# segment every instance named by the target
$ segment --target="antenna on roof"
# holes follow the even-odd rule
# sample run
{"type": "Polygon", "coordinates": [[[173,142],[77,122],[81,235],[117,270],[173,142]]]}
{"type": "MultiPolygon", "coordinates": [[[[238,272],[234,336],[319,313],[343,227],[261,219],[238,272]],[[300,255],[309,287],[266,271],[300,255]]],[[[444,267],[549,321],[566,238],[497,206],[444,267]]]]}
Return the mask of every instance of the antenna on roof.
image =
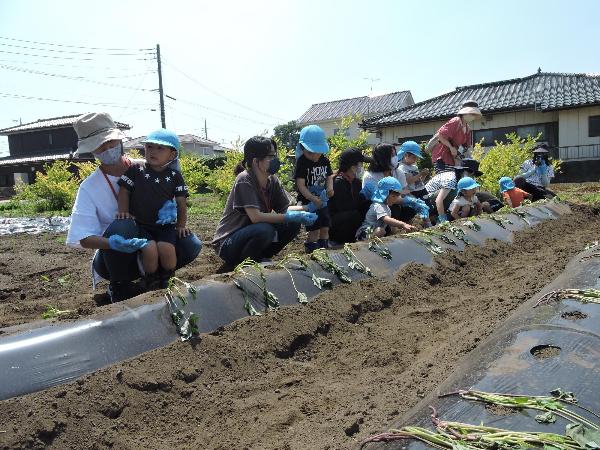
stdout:
{"type": "Polygon", "coordinates": [[[538,70],[537,72],[539,75],[542,71],[541,67],[538,67],[538,70]]]}
{"type": "Polygon", "coordinates": [[[370,114],[370,98],[373,97],[373,83],[381,80],[379,78],[363,77],[364,80],[367,80],[371,82],[370,85],[370,91],[369,95],[367,99],[367,116],[371,115],[370,114]]]}

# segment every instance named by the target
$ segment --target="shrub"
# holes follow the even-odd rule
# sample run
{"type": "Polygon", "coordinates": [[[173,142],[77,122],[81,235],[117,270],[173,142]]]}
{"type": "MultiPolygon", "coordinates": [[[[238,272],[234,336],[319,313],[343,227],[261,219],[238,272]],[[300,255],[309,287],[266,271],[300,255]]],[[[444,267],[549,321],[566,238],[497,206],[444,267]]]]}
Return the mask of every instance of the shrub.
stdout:
{"type": "Polygon", "coordinates": [[[206,187],[207,183],[207,179],[210,173],[209,169],[201,158],[194,154],[186,151],[181,151],[179,157],[181,168],[181,172],[188,188],[190,193],[196,193],[201,188],[206,187]]]}
{"type": "MultiPolygon", "coordinates": [[[[342,152],[347,149],[353,147],[363,151],[367,150],[370,146],[367,142],[368,132],[364,131],[360,131],[358,136],[354,139],[351,139],[346,136],[346,133],[352,123],[360,120],[360,115],[350,116],[345,117],[337,124],[339,128],[336,134],[327,139],[331,148],[328,155],[333,171],[337,170],[339,162],[339,158],[342,152]]],[[[364,153],[371,153],[368,151],[364,153]]]]}
{"type": "MultiPolygon", "coordinates": [[[[513,178],[520,173],[521,166],[524,162],[532,157],[532,151],[540,135],[534,137],[528,136],[526,139],[520,138],[514,133],[506,134],[507,143],[500,143],[496,141],[494,146],[485,151],[480,142],[475,145],[473,157],[480,161],[480,170],[484,173],[479,179],[482,189],[491,193],[499,194],[499,188],[498,181],[501,177],[506,176],[513,178]]],[[[551,161],[556,173],[560,170],[561,160],[551,161]]]]}
{"type": "Polygon", "coordinates": [[[235,168],[243,159],[243,152],[237,150],[225,151],[225,160],[223,165],[214,170],[208,172],[206,179],[207,186],[223,200],[226,199],[234,183],[236,176],[234,172],[235,168]]]}
{"type": "Polygon", "coordinates": [[[73,164],[76,167],[77,177],[80,183],[81,182],[94,172],[99,165],[99,161],[93,160],[95,161],[89,161],[77,163],[73,164]]]}
{"type": "Polygon", "coordinates": [[[73,204],[79,184],[79,179],[69,170],[73,165],[67,161],[56,161],[52,164],[44,164],[44,172],[38,172],[36,176],[36,181],[32,184],[17,184],[15,187],[17,194],[15,198],[18,201],[23,200],[33,207],[34,212],[67,210],[71,208],[73,204]]]}

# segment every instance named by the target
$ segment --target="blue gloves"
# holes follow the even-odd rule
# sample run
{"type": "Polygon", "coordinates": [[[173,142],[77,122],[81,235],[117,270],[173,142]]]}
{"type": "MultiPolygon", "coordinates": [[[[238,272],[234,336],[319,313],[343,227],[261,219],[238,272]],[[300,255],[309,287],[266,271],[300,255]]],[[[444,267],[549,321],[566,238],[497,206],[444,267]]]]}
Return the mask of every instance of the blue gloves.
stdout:
{"type": "Polygon", "coordinates": [[[305,225],[312,225],[318,218],[317,214],[310,212],[300,211],[296,211],[292,210],[285,213],[284,220],[287,223],[299,223],[305,225]]]}
{"type": "Polygon", "coordinates": [[[440,224],[446,222],[448,222],[448,219],[446,214],[442,214],[438,216],[438,218],[437,223],[440,224]]]}
{"type": "Polygon", "coordinates": [[[370,182],[364,185],[360,192],[360,194],[364,196],[367,200],[371,201],[371,199],[374,193],[378,186],[374,183],[370,182]]]}
{"type": "Polygon", "coordinates": [[[177,218],[177,206],[175,200],[167,200],[158,212],[158,219],[155,223],[162,225],[170,224],[176,222],[177,218]]]}
{"type": "Polygon", "coordinates": [[[146,239],[135,238],[127,239],[120,235],[115,234],[108,238],[110,248],[113,250],[126,253],[133,253],[139,250],[144,247],[148,244],[148,240],[146,239]]]}
{"type": "Polygon", "coordinates": [[[319,208],[312,202],[311,202],[307,205],[308,207],[308,211],[312,213],[316,211],[317,209],[321,209],[327,207],[329,199],[325,190],[322,190],[319,195],[318,195],[321,201],[321,207],[319,208]]]}
{"type": "Polygon", "coordinates": [[[403,204],[415,210],[421,219],[425,219],[429,217],[429,208],[426,203],[422,200],[411,196],[407,196],[403,198],[403,204]]]}

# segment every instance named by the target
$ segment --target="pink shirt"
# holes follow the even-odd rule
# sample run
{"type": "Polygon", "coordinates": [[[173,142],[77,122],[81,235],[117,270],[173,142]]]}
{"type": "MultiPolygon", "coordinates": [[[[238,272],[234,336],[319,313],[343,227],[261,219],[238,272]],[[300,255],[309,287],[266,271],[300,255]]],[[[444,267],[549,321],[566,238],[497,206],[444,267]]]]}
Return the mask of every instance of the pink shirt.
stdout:
{"type": "MultiPolygon", "coordinates": [[[[462,145],[465,149],[472,146],[472,132],[467,125],[463,130],[463,126],[459,117],[458,116],[451,119],[442,126],[438,131],[438,135],[448,140],[456,148],[462,145]]],[[[449,148],[439,142],[432,150],[432,160],[434,164],[440,158],[447,165],[455,165],[455,160],[451,153],[449,148]]]]}

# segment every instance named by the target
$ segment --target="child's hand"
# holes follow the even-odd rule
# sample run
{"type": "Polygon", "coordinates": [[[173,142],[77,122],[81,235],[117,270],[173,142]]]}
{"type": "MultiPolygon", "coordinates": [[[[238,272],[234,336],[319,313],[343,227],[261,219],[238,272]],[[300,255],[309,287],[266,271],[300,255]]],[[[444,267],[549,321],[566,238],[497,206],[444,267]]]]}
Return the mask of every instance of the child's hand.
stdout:
{"type": "Polygon", "coordinates": [[[327,189],[326,192],[328,198],[330,198],[334,196],[334,191],[332,187],[331,189],[327,189]]]}
{"type": "Polygon", "coordinates": [[[135,219],[134,215],[133,217],[129,212],[117,212],[116,217],[116,219],[135,219]]]}
{"type": "Polygon", "coordinates": [[[409,231],[415,230],[415,227],[409,224],[405,223],[404,222],[402,226],[404,230],[409,231]]]}
{"type": "Polygon", "coordinates": [[[318,208],[316,209],[321,209],[322,205],[322,202],[320,198],[316,196],[314,196],[312,200],[312,201],[315,205],[318,208]]]}
{"type": "Polygon", "coordinates": [[[419,175],[421,179],[422,179],[426,178],[429,174],[429,169],[425,168],[419,172],[419,175]]]}
{"type": "Polygon", "coordinates": [[[177,236],[180,238],[182,238],[188,236],[192,234],[190,229],[186,227],[176,227],[177,236]]]}

